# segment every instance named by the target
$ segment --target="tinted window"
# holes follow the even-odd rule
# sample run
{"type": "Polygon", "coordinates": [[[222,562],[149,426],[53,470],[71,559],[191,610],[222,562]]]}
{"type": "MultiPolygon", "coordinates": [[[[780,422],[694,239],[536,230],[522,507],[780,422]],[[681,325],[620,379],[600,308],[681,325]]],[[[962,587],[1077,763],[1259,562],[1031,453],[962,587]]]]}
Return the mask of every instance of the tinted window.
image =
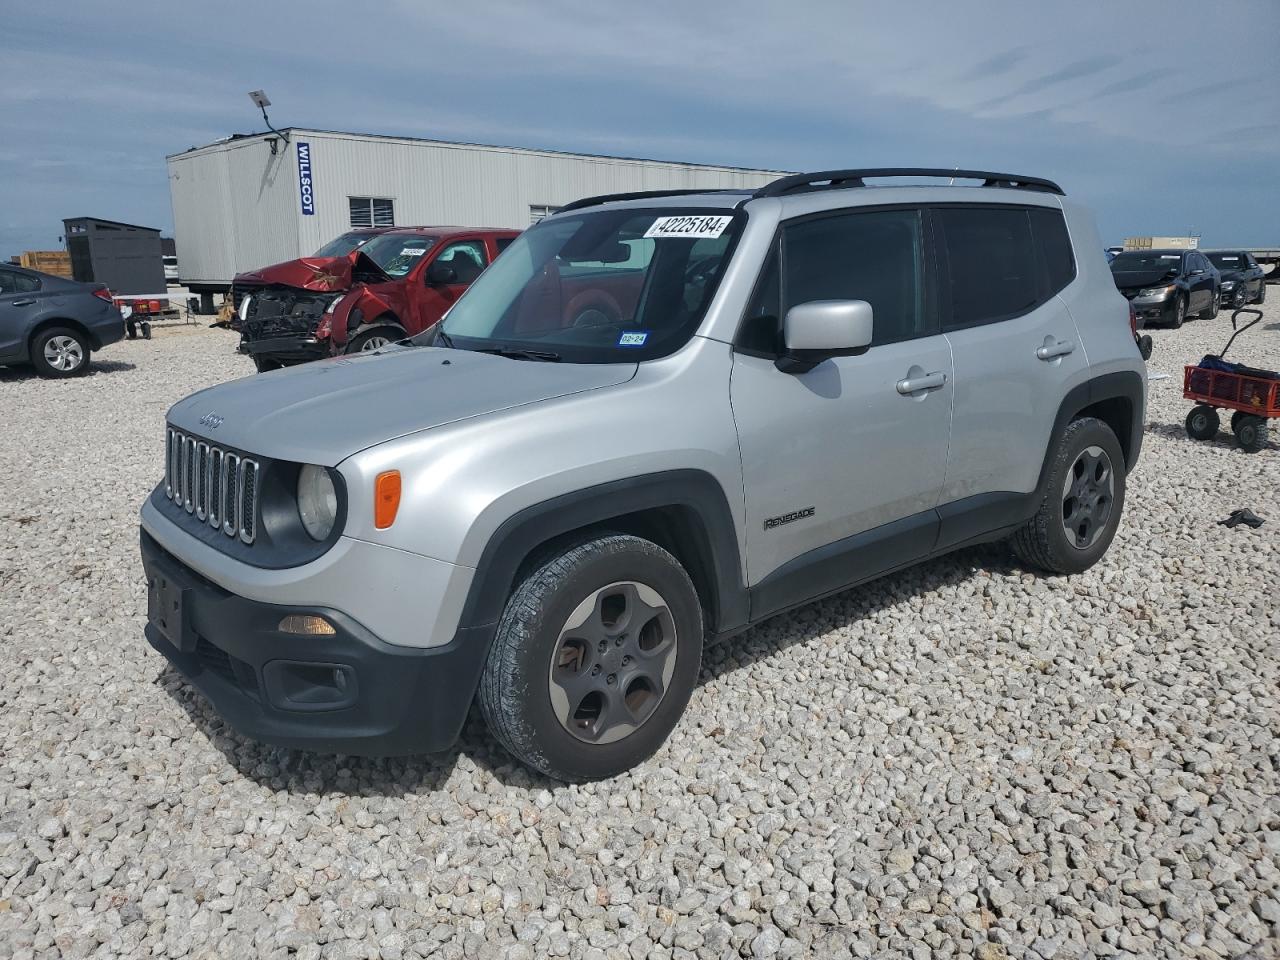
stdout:
{"type": "Polygon", "coordinates": [[[776,248],[769,256],[760,274],[737,339],[737,346],[744,350],[776,355],[781,351],[780,335],[781,297],[779,255],[776,248]]]}
{"type": "Polygon", "coordinates": [[[1040,300],[1037,270],[1028,214],[1023,208],[939,208],[937,218],[943,229],[948,257],[951,316],[949,327],[956,328],[996,321],[1019,315],[1035,307],[1040,300]]]}
{"type": "Polygon", "coordinates": [[[1029,213],[1035,243],[1042,259],[1048,282],[1047,293],[1058,293],[1075,278],[1075,267],[1070,239],[1062,213],[1048,208],[1030,208],[1029,213]]]}
{"type": "Polygon", "coordinates": [[[794,305],[816,300],[865,300],[872,306],[874,314],[873,345],[898,341],[928,334],[924,301],[923,232],[919,210],[882,210],[835,215],[802,221],[786,226],[783,233],[782,295],[784,311],[794,305]]]}
{"type": "Polygon", "coordinates": [[[14,271],[0,270],[0,295],[18,293],[34,292],[40,290],[40,283],[38,279],[14,271]]]}
{"type": "Polygon", "coordinates": [[[506,249],[513,242],[514,238],[499,238],[495,241],[497,250],[499,254],[506,249]]]}

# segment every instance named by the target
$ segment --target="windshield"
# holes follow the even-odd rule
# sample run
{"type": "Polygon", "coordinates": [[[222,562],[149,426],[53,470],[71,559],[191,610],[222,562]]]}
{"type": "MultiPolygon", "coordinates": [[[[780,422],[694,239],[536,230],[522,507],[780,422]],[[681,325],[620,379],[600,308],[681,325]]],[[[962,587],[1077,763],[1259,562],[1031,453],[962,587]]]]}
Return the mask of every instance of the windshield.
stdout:
{"type": "Polygon", "coordinates": [[[1245,260],[1240,254],[1214,253],[1207,254],[1210,261],[1221,271],[1241,270],[1248,266],[1245,260]]]}
{"type": "Polygon", "coordinates": [[[1181,254],[1136,252],[1118,254],[1111,264],[1111,270],[1116,271],[1143,271],[1179,269],[1181,260],[1181,254]]]}
{"type": "Polygon", "coordinates": [[[342,235],[330,241],[317,250],[314,256],[319,257],[335,257],[344,256],[359,247],[370,239],[371,234],[351,232],[342,235]]]}
{"type": "Polygon", "coordinates": [[[390,277],[397,278],[405,276],[421,259],[426,252],[435,242],[434,238],[417,235],[388,233],[373,238],[360,248],[361,252],[370,258],[390,277]]]}
{"type": "MultiPolygon", "coordinates": [[[[446,343],[464,349],[535,353],[542,358],[588,363],[629,362],[667,355],[688,341],[711,300],[745,216],[728,211],[646,208],[596,211],[557,216],[539,223],[522,234],[469,289],[438,326],[446,343]]],[[[436,339],[432,330],[414,340],[426,344],[436,339]]]]}

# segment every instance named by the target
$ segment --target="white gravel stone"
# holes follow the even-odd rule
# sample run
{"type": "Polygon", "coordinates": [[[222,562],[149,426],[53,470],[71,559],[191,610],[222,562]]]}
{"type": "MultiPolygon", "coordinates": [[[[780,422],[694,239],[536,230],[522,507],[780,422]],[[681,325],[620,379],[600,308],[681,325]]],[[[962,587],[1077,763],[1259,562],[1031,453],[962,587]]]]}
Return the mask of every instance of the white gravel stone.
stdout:
{"type": "MultiPolygon", "coordinates": [[[[457,749],[442,757],[370,760],[270,749],[237,736],[144,643],[145,590],[137,554],[136,510],[161,474],[164,411],[194,389],[253,372],[229,333],[201,328],[158,330],[156,339],[109,346],[89,378],[50,383],[17,369],[0,371],[0,639],[8,656],[0,685],[0,956],[352,957],[1072,957],[1268,957],[1280,952],[1280,451],[1274,443],[1251,457],[1233,449],[1226,429],[1214,443],[1193,443],[1183,432],[1182,364],[1219,349],[1230,327],[1225,315],[1157,332],[1152,369],[1173,375],[1152,385],[1142,463],[1130,479],[1125,520],[1105,561],[1077,578],[1042,578],[1022,570],[999,545],[959,553],[777,618],[706,654],[702,681],[670,742],[641,767],[608,783],[564,787],[518,767],[471,720],[457,749]],[[1246,505],[1268,520],[1260,530],[1221,528],[1215,521],[1246,505]]],[[[1280,290],[1274,287],[1264,323],[1235,343],[1235,359],[1280,370],[1280,290]]]]}

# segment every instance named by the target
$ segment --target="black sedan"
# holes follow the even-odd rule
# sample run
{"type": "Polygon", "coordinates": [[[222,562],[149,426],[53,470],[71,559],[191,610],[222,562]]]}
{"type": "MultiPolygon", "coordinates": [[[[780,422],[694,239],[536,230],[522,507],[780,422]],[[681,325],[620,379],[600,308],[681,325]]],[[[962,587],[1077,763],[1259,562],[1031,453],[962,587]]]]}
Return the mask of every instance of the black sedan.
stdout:
{"type": "Polygon", "coordinates": [[[1221,298],[1224,305],[1239,307],[1247,303],[1260,304],[1264,302],[1266,289],[1264,270],[1247,251],[1212,251],[1205,254],[1221,274],[1221,298]]]}
{"type": "Polygon", "coordinates": [[[4,265],[0,267],[0,365],[30,363],[41,376],[59,378],[81,375],[89,370],[92,352],[121,339],[125,331],[124,322],[105,285],[81,283],[14,266],[4,265]]]}
{"type": "Polygon", "coordinates": [[[1132,303],[1138,321],[1144,324],[1158,322],[1176,328],[1189,318],[1211,319],[1217,315],[1220,303],[1219,270],[1198,250],[1166,249],[1121,252],[1111,261],[1110,266],[1117,288],[1132,303]]]}

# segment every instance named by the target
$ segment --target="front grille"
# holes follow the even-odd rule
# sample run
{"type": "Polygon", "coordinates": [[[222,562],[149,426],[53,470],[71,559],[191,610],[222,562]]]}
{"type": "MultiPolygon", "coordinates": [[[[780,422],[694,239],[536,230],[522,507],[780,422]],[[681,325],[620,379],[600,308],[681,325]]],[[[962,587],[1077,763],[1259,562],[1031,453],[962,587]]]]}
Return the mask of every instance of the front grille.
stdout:
{"type": "Polygon", "coordinates": [[[197,520],[251,545],[256,540],[258,487],[260,479],[260,464],[255,461],[168,427],[167,434],[165,492],[167,498],[197,520]]]}

